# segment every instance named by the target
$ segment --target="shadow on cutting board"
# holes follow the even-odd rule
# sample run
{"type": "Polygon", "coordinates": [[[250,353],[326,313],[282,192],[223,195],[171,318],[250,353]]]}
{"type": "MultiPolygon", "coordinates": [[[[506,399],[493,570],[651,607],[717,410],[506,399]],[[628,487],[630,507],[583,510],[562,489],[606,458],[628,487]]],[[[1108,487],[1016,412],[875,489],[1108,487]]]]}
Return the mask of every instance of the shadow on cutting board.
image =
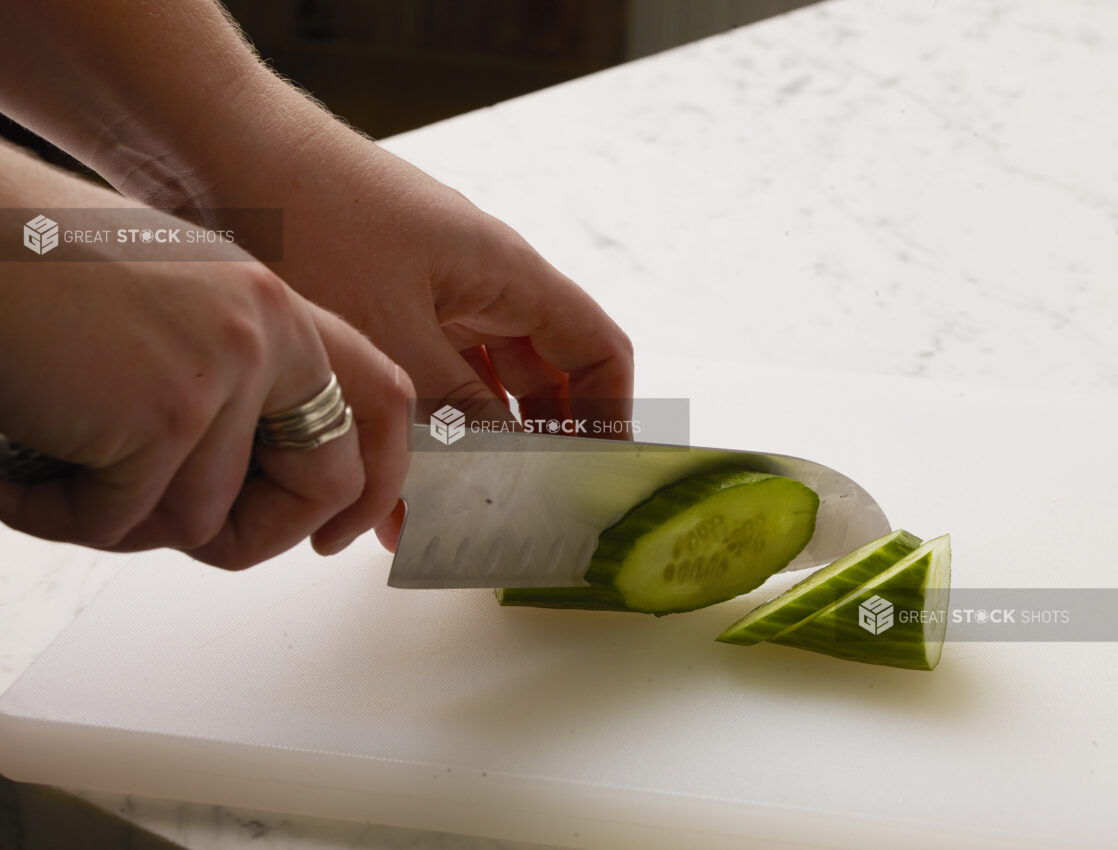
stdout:
{"type": "Polygon", "coordinates": [[[183,850],[179,846],[114,817],[105,811],[56,789],[45,786],[13,782],[0,775],[0,847],[4,850],[100,850],[183,850]]]}
{"type": "Polygon", "coordinates": [[[639,614],[507,608],[493,614],[503,619],[509,641],[533,647],[541,662],[509,675],[499,686],[445,701],[446,720],[480,738],[513,747],[519,742],[538,755],[551,745],[562,752],[577,731],[580,737],[612,726],[618,718],[638,719],[688,711],[692,699],[721,701],[717,705],[740,704],[759,699],[769,705],[816,703],[829,712],[841,705],[880,718],[898,717],[941,724],[951,719],[971,718],[988,710],[982,695],[990,685],[982,682],[960,646],[947,646],[941,666],[934,672],[904,670],[857,663],[776,645],[741,647],[715,643],[714,638],[735,616],[726,613],[737,605],[718,605],[704,610],[657,619],[639,614]]]}

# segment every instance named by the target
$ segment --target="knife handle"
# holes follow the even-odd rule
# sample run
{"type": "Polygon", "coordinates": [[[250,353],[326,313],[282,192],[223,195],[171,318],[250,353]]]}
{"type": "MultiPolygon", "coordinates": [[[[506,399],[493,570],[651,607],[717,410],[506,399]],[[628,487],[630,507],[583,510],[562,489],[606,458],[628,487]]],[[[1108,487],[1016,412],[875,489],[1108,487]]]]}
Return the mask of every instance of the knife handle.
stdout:
{"type": "MultiPolygon", "coordinates": [[[[0,433],[0,479],[20,484],[32,484],[71,476],[81,469],[80,465],[58,459],[25,446],[10,441],[0,433]]],[[[246,480],[254,474],[258,468],[257,458],[253,453],[246,474],[246,480]]]]}
{"type": "Polygon", "coordinates": [[[71,475],[79,469],[78,465],[61,460],[9,441],[4,435],[0,433],[0,478],[20,484],[30,484],[71,475]]]}

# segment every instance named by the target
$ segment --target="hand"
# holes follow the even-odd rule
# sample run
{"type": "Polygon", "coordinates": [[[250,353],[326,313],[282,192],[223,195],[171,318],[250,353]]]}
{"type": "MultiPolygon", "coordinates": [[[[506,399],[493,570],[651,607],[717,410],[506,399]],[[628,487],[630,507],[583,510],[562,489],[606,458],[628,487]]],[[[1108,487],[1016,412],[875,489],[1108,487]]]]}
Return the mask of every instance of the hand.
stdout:
{"type": "MultiPolygon", "coordinates": [[[[0,69],[21,84],[0,89],[0,109],[75,155],[125,194],[155,206],[197,213],[202,207],[283,207],[285,214],[285,261],[273,268],[305,296],[341,314],[412,375],[425,414],[450,398],[474,418],[508,418],[502,399],[511,392],[526,418],[628,419],[632,386],[632,350],[628,338],[580,288],[548,264],[511,229],[477,210],[461,196],[340,124],[265,68],[211,0],[152,5],[141,15],[122,14],[112,0],[89,0],[80,4],[53,2],[23,4],[0,33],[0,69]],[[58,48],[45,54],[35,49],[45,37],[58,48]]],[[[372,393],[391,384],[382,365],[370,378],[372,393]]],[[[390,492],[395,479],[390,475],[376,486],[390,492]]],[[[367,408],[358,415],[373,423],[377,413],[367,408]]],[[[384,526],[377,528],[382,540],[395,539],[384,526]]],[[[401,452],[392,430],[386,444],[401,452]]],[[[353,368],[346,391],[356,393],[353,368]]],[[[319,541],[339,528],[321,529],[319,541]]]]}
{"type": "Polygon", "coordinates": [[[282,207],[285,213],[285,260],[274,269],[301,293],[340,313],[409,372],[427,408],[443,398],[470,399],[466,413],[507,417],[500,400],[506,390],[518,398],[527,417],[548,418],[570,415],[592,419],[628,419],[632,377],[631,343],[583,290],[548,264],[511,229],[477,210],[461,196],[342,125],[264,67],[211,0],[155,4],[140,14],[124,14],[112,0],[85,0],[81,3],[41,2],[18,5],[0,35],[0,68],[21,85],[0,88],[0,109],[76,155],[125,194],[159,208],[282,207]],[[46,38],[58,48],[45,54],[35,46],[46,38]]]}
{"type": "MultiPolygon", "coordinates": [[[[91,246],[88,262],[12,263],[0,294],[0,363],[11,364],[0,387],[0,430],[14,440],[84,468],[71,478],[29,485],[0,481],[0,520],[32,535],[116,550],[176,547],[203,561],[227,568],[243,568],[279,553],[311,534],[318,551],[331,552],[387,516],[396,504],[406,470],[407,398],[414,392],[406,375],[353,328],[298,296],[272,272],[231,246],[229,262],[105,262],[91,246]],[[245,482],[259,416],[304,402],[325,385],[333,369],[355,414],[356,427],[343,437],[309,452],[256,448],[259,472],[245,482]]],[[[70,206],[119,206],[121,200],[39,165],[28,170],[47,189],[65,182],[70,206]]],[[[100,210],[89,210],[89,227],[96,229],[100,210]]]]}
{"type": "Polygon", "coordinates": [[[627,419],[631,412],[633,362],[630,340],[587,294],[549,264],[512,229],[473,206],[465,198],[332,119],[277,80],[256,98],[269,107],[253,134],[228,140],[223,157],[211,163],[205,192],[189,200],[199,207],[282,207],[284,211],[284,260],[273,268],[305,296],[342,314],[407,371],[415,383],[423,415],[453,399],[475,418],[506,418],[505,391],[516,397],[525,418],[627,419]]]}

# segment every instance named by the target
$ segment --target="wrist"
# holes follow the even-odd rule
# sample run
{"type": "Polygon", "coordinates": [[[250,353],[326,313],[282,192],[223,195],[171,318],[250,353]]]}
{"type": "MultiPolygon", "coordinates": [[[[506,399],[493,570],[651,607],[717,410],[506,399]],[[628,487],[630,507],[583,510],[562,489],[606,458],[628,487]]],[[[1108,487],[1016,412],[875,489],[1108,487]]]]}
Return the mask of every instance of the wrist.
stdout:
{"type": "Polygon", "coordinates": [[[319,109],[246,52],[245,56],[231,58],[224,69],[211,75],[206,84],[188,92],[173,92],[129,113],[128,118],[101,132],[93,151],[84,159],[122,194],[153,207],[176,210],[193,219],[192,211],[232,204],[224,197],[230,189],[266,167],[265,160],[272,156],[272,138],[296,139],[310,129],[310,112],[319,109]]]}

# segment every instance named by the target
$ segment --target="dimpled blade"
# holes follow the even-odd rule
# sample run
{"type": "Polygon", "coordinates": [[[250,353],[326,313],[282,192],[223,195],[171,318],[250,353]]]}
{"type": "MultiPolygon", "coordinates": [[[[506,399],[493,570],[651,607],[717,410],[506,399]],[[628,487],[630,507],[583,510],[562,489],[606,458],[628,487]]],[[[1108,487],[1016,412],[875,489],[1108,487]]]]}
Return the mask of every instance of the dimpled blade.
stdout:
{"type": "Polygon", "coordinates": [[[401,588],[508,587],[580,586],[599,534],[657,490],[685,476],[727,464],[792,478],[814,489],[821,499],[814,538],[787,569],[799,569],[827,563],[890,530],[880,506],[855,481],[825,466],[785,455],[522,433],[473,433],[447,447],[432,440],[425,426],[415,426],[413,457],[403,492],[408,511],[387,584],[401,588]]]}

